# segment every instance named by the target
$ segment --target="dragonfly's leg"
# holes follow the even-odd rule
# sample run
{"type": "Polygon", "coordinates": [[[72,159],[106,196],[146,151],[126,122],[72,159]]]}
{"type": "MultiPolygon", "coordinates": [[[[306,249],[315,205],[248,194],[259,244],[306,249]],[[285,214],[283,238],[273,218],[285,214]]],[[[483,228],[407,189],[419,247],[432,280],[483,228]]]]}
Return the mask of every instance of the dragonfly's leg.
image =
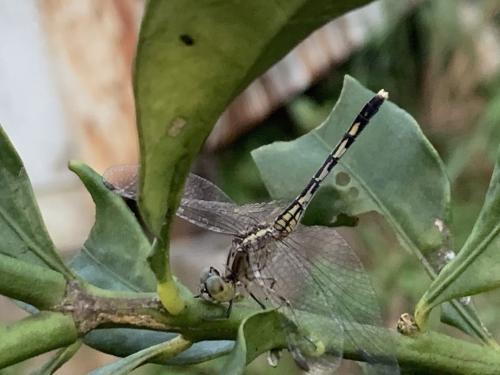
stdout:
{"type": "Polygon", "coordinates": [[[231,299],[229,302],[228,309],[227,307],[225,318],[228,319],[229,319],[230,315],[232,310],[233,304],[234,299],[231,299]]]}
{"type": "Polygon", "coordinates": [[[253,298],[252,299],[258,303],[261,308],[265,310],[266,308],[266,307],[254,294],[250,291],[248,291],[249,295],[253,298]]]}
{"type": "Polygon", "coordinates": [[[276,279],[272,277],[266,277],[262,279],[269,282],[270,282],[269,289],[273,291],[274,291],[274,287],[276,283],[276,279]]]}
{"type": "Polygon", "coordinates": [[[288,348],[289,352],[291,355],[294,361],[297,365],[298,367],[307,372],[311,369],[310,368],[305,358],[299,349],[299,348],[289,345],[288,348]]]}

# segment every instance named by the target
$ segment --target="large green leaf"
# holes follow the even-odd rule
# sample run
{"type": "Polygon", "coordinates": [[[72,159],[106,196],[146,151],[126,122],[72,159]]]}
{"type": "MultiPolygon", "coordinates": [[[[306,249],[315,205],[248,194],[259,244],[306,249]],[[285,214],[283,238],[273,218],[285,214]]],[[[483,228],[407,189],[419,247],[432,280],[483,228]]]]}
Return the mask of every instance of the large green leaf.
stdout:
{"type": "Polygon", "coordinates": [[[475,294],[500,287],[500,148],[499,146],[496,164],[482,209],[470,235],[455,259],[447,265],[433,282],[419,304],[425,310],[430,308],[442,302],[453,298],[475,294]]]}
{"type": "Polygon", "coordinates": [[[0,253],[43,266],[51,268],[63,274],[68,278],[72,278],[73,276],[57,253],[44,225],[39,209],[36,203],[31,185],[23,164],[3,129],[0,126],[0,249],[0,253]]]}
{"type": "MultiPolygon", "coordinates": [[[[443,164],[436,151],[425,137],[414,119],[393,103],[387,102],[382,107],[369,126],[343,158],[332,174],[324,183],[311,207],[323,223],[334,221],[338,214],[357,215],[371,210],[382,214],[397,235],[404,247],[416,255],[432,278],[438,273],[426,258],[442,246],[442,237],[433,223],[440,218],[447,226],[449,220],[450,188],[443,164]]],[[[343,89],[339,99],[328,119],[320,126],[306,135],[292,142],[278,142],[254,150],[252,154],[272,198],[292,198],[298,194],[338,141],[364,103],[372,97],[373,93],[362,86],[351,77],[346,76],[343,89]]],[[[473,312],[466,309],[454,300],[451,307],[456,311],[454,318],[445,316],[446,320],[466,332],[474,331],[480,338],[488,335],[475,323],[478,319],[473,312]]]]}
{"type": "Polygon", "coordinates": [[[77,162],[70,162],[70,169],[78,175],[91,195],[96,205],[96,216],[94,225],[89,236],[80,252],[71,260],[71,267],[84,279],[101,288],[122,291],[155,291],[155,279],[150,269],[146,259],[151,247],[137,220],[125,203],[118,195],[110,191],[102,182],[102,177],[87,166],[77,162]]]}
{"type": "MultiPolygon", "coordinates": [[[[230,0],[221,2],[186,0],[149,0],[141,27],[135,65],[134,86],[141,155],[139,206],[146,223],[154,234],[162,239],[155,248],[151,263],[162,288],[172,289],[167,260],[169,226],[178,204],[183,184],[193,159],[221,113],[235,96],[254,79],[282,57],[295,45],[315,29],[333,18],[369,1],[366,0],[282,0],[276,1],[258,0],[248,1],[230,0]]],[[[159,289],[162,302],[167,302],[159,289]]],[[[178,310],[182,309],[182,303],[178,302],[178,310]]]]}
{"type": "MultiPolygon", "coordinates": [[[[400,239],[402,244],[421,259],[441,246],[442,239],[434,224],[435,218],[448,222],[450,189],[441,160],[412,117],[392,103],[386,102],[364,132],[341,160],[335,171],[324,183],[319,199],[325,211],[331,212],[331,220],[340,213],[355,215],[374,210],[383,215],[400,239]]],[[[276,142],[253,151],[252,155],[260,171],[263,180],[273,198],[291,198],[300,192],[348,127],[364,103],[374,95],[351,77],[346,76],[343,89],[339,99],[328,119],[316,129],[292,142],[276,142]]]]}

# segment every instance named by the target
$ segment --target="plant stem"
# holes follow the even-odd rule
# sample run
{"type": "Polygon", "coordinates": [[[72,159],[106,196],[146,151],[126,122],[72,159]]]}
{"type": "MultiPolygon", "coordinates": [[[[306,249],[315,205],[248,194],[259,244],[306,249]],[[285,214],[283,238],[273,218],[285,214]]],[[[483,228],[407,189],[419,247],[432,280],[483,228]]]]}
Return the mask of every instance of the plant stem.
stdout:
{"type": "Polygon", "coordinates": [[[15,258],[0,254],[0,294],[28,303],[42,310],[51,308],[61,302],[65,294],[66,280],[62,274],[50,269],[19,260],[15,258]]]}
{"type": "MultiPolygon", "coordinates": [[[[138,299],[129,299],[122,297],[118,300],[107,297],[98,297],[101,301],[94,306],[110,307],[98,320],[99,325],[107,327],[131,327],[176,332],[180,333],[188,340],[194,342],[205,340],[224,339],[236,340],[238,328],[243,319],[260,311],[239,304],[235,305],[229,319],[223,319],[225,308],[218,306],[213,306],[196,299],[191,299],[184,313],[174,316],[168,314],[159,301],[153,295],[145,295],[138,299]]],[[[368,326],[359,329],[373,330],[374,337],[388,337],[379,341],[388,348],[379,348],[385,352],[394,352],[399,364],[403,368],[417,369],[419,373],[431,374],[478,375],[496,374],[500,365],[500,352],[487,347],[467,342],[434,332],[421,333],[411,337],[404,336],[382,328],[368,326]]],[[[343,344],[343,351],[346,358],[363,361],[358,349],[347,338],[343,344]]],[[[338,352],[342,350],[338,338],[331,338],[331,342],[326,342],[325,347],[338,352]]],[[[253,360],[256,356],[269,349],[261,344],[261,350],[254,353],[248,361],[253,360]]],[[[279,348],[286,348],[288,344],[284,341],[274,343],[279,348]]],[[[160,357],[151,360],[156,363],[165,363],[160,357]]]]}
{"type": "Polygon", "coordinates": [[[0,369],[48,351],[73,344],[77,339],[78,332],[71,316],[52,312],[42,312],[26,318],[8,326],[0,328],[0,369]]]}

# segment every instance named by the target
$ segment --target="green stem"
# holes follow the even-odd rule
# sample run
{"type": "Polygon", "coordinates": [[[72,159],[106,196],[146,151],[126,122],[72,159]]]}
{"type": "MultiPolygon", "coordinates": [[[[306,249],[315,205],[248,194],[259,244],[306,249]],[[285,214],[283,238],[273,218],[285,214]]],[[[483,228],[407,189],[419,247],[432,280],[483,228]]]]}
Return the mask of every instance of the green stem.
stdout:
{"type": "MultiPolygon", "coordinates": [[[[0,368],[13,364],[47,351],[70,345],[75,342],[80,334],[97,327],[131,327],[174,332],[178,332],[190,342],[219,339],[236,339],[241,321],[259,311],[238,304],[234,307],[230,319],[223,319],[225,311],[223,307],[209,305],[197,299],[188,300],[188,306],[182,314],[175,316],[168,313],[154,295],[148,294],[143,295],[118,293],[114,296],[111,292],[80,286],[76,283],[69,283],[64,301],[57,308],[63,312],[43,312],[6,327],[0,327],[0,368]]],[[[480,375],[496,374],[500,365],[500,353],[490,348],[470,343],[440,334],[431,332],[419,334],[413,337],[408,337],[393,333],[381,328],[367,326],[359,329],[374,330],[376,337],[391,335],[394,340],[380,340],[388,348],[380,348],[385,352],[395,352],[395,356],[402,368],[418,369],[419,373],[431,374],[480,375]]],[[[350,344],[348,339],[343,346],[344,357],[361,361],[358,349],[350,344]]],[[[341,351],[338,338],[332,337],[330,342],[324,342],[328,350],[341,351]]],[[[249,361],[270,348],[263,346],[256,350],[249,361]]],[[[274,347],[285,348],[287,344],[284,339],[273,343],[274,347]]],[[[164,362],[165,358],[156,356],[150,360],[156,362],[164,362]]]]}
{"type": "Polygon", "coordinates": [[[65,294],[66,282],[64,276],[60,273],[47,268],[22,261],[15,258],[0,254],[0,294],[28,303],[42,310],[51,308],[61,302],[65,294]]]}
{"type": "MultiPolygon", "coordinates": [[[[168,314],[157,300],[150,295],[144,295],[142,299],[132,300],[121,298],[119,304],[115,300],[107,305],[114,308],[101,316],[100,324],[107,327],[120,327],[124,326],[157,330],[161,330],[180,333],[188,340],[194,342],[205,340],[227,339],[235,340],[238,334],[238,328],[243,319],[260,311],[236,304],[229,319],[223,319],[225,311],[224,307],[210,305],[196,299],[190,300],[186,310],[182,314],[175,316],[168,314]],[[136,315],[141,319],[128,319],[136,315]]],[[[431,374],[480,375],[496,374],[500,365],[500,352],[487,347],[467,342],[434,332],[422,333],[412,337],[408,337],[380,328],[366,326],[360,330],[372,330],[373,337],[388,337],[379,341],[388,348],[379,348],[384,352],[394,352],[401,367],[419,369],[419,373],[431,374]]],[[[346,340],[343,344],[343,351],[346,358],[362,361],[358,349],[346,340]]],[[[331,341],[324,344],[331,350],[342,351],[338,338],[331,337],[331,341]]],[[[276,347],[286,348],[287,344],[283,338],[282,342],[277,341],[272,344],[276,347]]],[[[256,352],[249,361],[270,348],[260,345],[261,350],[256,352]]],[[[164,363],[164,359],[156,357],[150,360],[156,363],[164,363]]],[[[105,306],[106,303],[98,302],[96,306],[105,306]]]]}
{"type": "Polygon", "coordinates": [[[169,226],[164,224],[161,230],[161,237],[155,239],[152,248],[151,253],[148,258],[148,261],[157,279],[157,293],[163,305],[171,315],[178,315],[186,308],[186,302],[180,292],[171,271],[170,266],[169,237],[169,226]]]}
{"type": "Polygon", "coordinates": [[[0,328],[0,369],[24,360],[55,349],[73,344],[77,339],[78,332],[71,316],[52,312],[42,312],[26,318],[8,326],[0,328]]]}

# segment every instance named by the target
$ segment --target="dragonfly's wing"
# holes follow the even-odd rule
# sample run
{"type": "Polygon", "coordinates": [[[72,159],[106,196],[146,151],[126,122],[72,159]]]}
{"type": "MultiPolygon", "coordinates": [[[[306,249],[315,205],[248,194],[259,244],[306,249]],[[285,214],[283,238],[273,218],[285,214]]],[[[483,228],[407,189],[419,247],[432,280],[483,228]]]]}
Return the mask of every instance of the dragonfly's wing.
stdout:
{"type": "Polygon", "coordinates": [[[276,202],[270,202],[253,204],[249,204],[241,206],[228,202],[214,201],[209,201],[197,199],[187,199],[183,198],[177,212],[178,216],[196,225],[209,230],[229,235],[238,236],[259,224],[266,222],[269,218],[273,218],[283,209],[284,205],[276,202]]]}
{"type": "Polygon", "coordinates": [[[124,198],[132,200],[136,199],[137,192],[138,170],[138,165],[116,165],[118,166],[113,166],[107,169],[102,176],[104,184],[111,190],[124,198]]]}
{"type": "Polygon", "coordinates": [[[190,173],[187,178],[186,181],[183,194],[183,199],[190,199],[208,201],[213,201],[222,202],[233,203],[230,197],[225,194],[222,190],[213,183],[208,180],[201,177],[197,175],[190,173]]]}
{"type": "MultiPolygon", "coordinates": [[[[126,198],[131,199],[136,199],[138,186],[138,165],[118,165],[108,168],[103,175],[103,181],[109,189],[126,198]]],[[[194,174],[189,174],[186,180],[183,195],[183,199],[189,199],[224,202],[232,203],[232,200],[219,188],[211,182],[201,177],[194,174]]]]}
{"type": "Polygon", "coordinates": [[[391,339],[389,334],[382,334],[372,327],[381,327],[381,316],[376,298],[368,276],[358,258],[346,242],[334,229],[316,226],[310,227],[299,225],[296,230],[283,240],[277,243],[275,254],[266,264],[262,272],[265,277],[274,277],[276,281],[275,292],[286,297],[296,309],[306,311],[329,318],[334,317],[332,325],[339,323],[343,326],[345,348],[362,355],[365,361],[371,364],[370,371],[374,374],[399,374],[399,369],[390,343],[391,339]],[[384,364],[377,364],[382,357],[384,364]]]}
{"type": "Polygon", "coordinates": [[[298,365],[309,373],[316,374],[333,373],[340,363],[342,356],[343,336],[343,327],[332,312],[324,293],[319,292],[310,268],[303,266],[303,259],[295,257],[294,252],[280,242],[272,242],[262,250],[250,252],[250,263],[260,271],[253,282],[248,285],[252,290],[253,294],[270,302],[280,310],[289,319],[283,321],[283,327],[286,331],[289,350],[298,365]],[[335,351],[329,348],[328,352],[323,354],[322,343],[331,341],[333,337],[336,341],[335,351]],[[317,319],[318,314],[321,318],[317,319]]]}
{"type": "MultiPolygon", "coordinates": [[[[239,235],[255,225],[265,221],[271,216],[275,216],[286,206],[282,203],[270,202],[238,206],[219,188],[211,182],[194,174],[189,174],[185,184],[183,195],[177,212],[178,216],[198,226],[211,231],[232,235],[239,235]]],[[[109,189],[129,200],[135,200],[137,196],[138,165],[119,165],[108,168],[103,175],[103,181],[109,189]]]]}

